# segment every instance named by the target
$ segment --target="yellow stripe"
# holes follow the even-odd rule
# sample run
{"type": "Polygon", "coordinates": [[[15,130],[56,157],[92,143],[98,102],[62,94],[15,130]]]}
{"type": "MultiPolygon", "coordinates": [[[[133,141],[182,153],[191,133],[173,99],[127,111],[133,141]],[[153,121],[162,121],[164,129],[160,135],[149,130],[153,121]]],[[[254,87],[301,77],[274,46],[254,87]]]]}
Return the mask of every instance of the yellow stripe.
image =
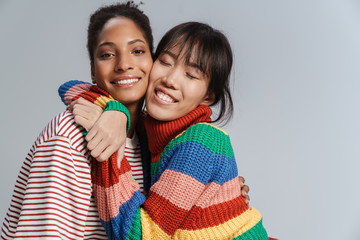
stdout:
{"type": "Polygon", "coordinates": [[[200,124],[205,124],[213,127],[224,133],[226,135],[227,135],[229,134],[222,129],[212,124],[208,123],[202,123],[200,124]]]}
{"type": "MultiPolygon", "coordinates": [[[[197,123],[200,124],[208,125],[220,131],[226,135],[227,135],[229,134],[220,128],[212,124],[208,123],[197,123]]],[[[187,129],[185,130],[179,134],[174,138],[176,138],[184,134],[187,130],[187,129]]]]}
{"type": "Polygon", "coordinates": [[[103,108],[104,110],[108,101],[114,100],[114,98],[110,96],[110,97],[101,96],[97,98],[94,103],[99,106],[103,108]]]}
{"type": "Polygon", "coordinates": [[[231,239],[240,235],[247,231],[256,225],[260,221],[262,217],[260,213],[256,209],[252,208],[252,209],[246,211],[239,216],[228,221],[220,225],[204,229],[196,230],[182,230],[180,229],[175,232],[173,239],[191,239],[195,240],[208,239],[219,239],[217,240],[231,239]]]}
{"type": "Polygon", "coordinates": [[[143,239],[146,240],[156,240],[169,239],[182,240],[189,239],[196,240],[209,239],[218,240],[231,239],[240,235],[244,233],[249,230],[257,224],[262,218],[261,214],[254,208],[248,210],[243,213],[239,216],[232,219],[224,223],[217,226],[211,227],[205,229],[195,230],[186,230],[178,229],[172,237],[167,234],[153,221],[149,215],[145,210],[141,208],[141,219],[143,239]]]}
{"type": "Polygon", "coordinates": [[[167,234],[154,222],[153,221],[147,212],[142,208],[140,209],[141,215],[142,235],[142,239],[145,240],[153,240],[172,239],[170,238],[172,237],[167,234]]]}

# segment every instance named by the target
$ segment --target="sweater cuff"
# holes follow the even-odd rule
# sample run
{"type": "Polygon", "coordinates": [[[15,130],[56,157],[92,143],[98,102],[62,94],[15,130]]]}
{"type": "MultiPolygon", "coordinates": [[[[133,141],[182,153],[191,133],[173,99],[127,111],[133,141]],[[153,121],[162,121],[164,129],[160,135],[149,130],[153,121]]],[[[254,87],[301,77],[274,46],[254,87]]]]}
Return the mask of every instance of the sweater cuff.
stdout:
{"type": "Polygon", "coordinates": [[[104,111],[118,111],[122,112],[126,115],[127,119],[127,123],[126,132],[128,133],[130,126],[130,115],[128,110],[124,105],[117,101],[115,101],[111,100],[113,101],[108,101],[107,103],[104,111]]]}

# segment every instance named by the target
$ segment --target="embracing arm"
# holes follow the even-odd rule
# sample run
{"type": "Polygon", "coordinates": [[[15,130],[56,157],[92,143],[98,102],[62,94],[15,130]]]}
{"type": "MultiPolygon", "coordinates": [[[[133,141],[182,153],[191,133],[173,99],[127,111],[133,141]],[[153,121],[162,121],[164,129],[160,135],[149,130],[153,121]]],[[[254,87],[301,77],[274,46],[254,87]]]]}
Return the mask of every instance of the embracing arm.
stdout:
{"type": "MultiPolygon", "coordinates": [[[[239,217],[243,212],[250,211],[246,216],[250,216],[253,214],[241,196],[240,185],[237,175],[236,163],[233,158],[232,148],[227,144],[223,144],[222,136],[216,135],[208,137],[209,141],[205,145],[201,135],[197,138],[197,131],[209,133],[213,129],[207,125],[203,125],[205,129],[193,128],[179,136],[168,144],[159,161],[152,164],[153,179],[154,183],[150,189],[148,197],[145,202],[143,196],[138,194],[126,160],[123,160],[120,170],[100,162],[100,166],[96,167],[97,171],[93,173],[94,186],[100,217],[109,237],[113,239],[124,239],[128,237],[132,239],[179,239],[188,237],[192,234],[215,234],[219,234],[215,225],[221,225],[233,231],[229,235],[237,236],[243,218],[239,217]],[[233,204],[231,208],[225,207],[229,203],[233,204]],[[218,217],[225,213],[225,217],[218,217]],[[235,216],[236,220],[229,220],[235,216]],[[230,229],[236,225],[236,229],[230,229]],[[220,138],[215,141],[216,137],[220,138]]],[[[262,218],[257,215],[253,220],[252,225],[241,226],[245,228],[250,228],[262,218]]]]}
{"type": "Polygon", "coordinates": [[[105,91],[94,85],[84,82],[73,80],[62,84],[59,89],[59,94],[62,100],[66,104],[70,104],[69,107],[74,115],[76,123],[82,126],[88,131],[86,138],[88,142],[88,148],[91,152],[91,155],[100,161],[105,161],[116,151],[120,148],[119,154],[122,155],[125,145],[126,134],[130,126],[130,118],[129,113],[125,106],[115,100],[105,91]],[[104,109],[105,113],[101,113],[104,109]]]}

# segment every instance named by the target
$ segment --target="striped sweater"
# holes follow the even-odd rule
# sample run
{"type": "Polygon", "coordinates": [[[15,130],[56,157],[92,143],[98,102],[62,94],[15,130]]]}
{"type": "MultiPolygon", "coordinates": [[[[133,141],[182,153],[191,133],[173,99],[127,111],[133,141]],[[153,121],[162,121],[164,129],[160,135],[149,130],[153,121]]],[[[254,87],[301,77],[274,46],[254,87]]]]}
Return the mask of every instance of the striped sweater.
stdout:
{"type": "Polygon", "coordinates": [[[151,154],[151,186],[147,199],[139,192],[131,175],[131,168],[124,157],[119,170],[117,166],[116,157],[112,156],[109,161],[101,163],[94,163],[94,170],[92,176],[95,198],[98,208],[101,221],[110,239],[268,239],[266,231],[263,226],[261,214],[254,208],[249,209],[241,195],[236,163],[228,134],[209,123],[211,111],[207,106],[201,105],[187,115],[177,120],[168,122],[160,122],[147,117],[145,124],[147,133],[150,137],[149,146],[151,154]]]}
{"type": "Polygon", "coordinates": [[[70,112],[66,111],[57,116],[49,123],[36,140],[26,157],[17,179],[9,208],[1,229],[1,239],[99,239],[108,239],[100,222],[96,205],[92,193],[92,187],[90,169],[90,158],[87,150],[82,128],[75,123],[73,116],[70,112]]]}

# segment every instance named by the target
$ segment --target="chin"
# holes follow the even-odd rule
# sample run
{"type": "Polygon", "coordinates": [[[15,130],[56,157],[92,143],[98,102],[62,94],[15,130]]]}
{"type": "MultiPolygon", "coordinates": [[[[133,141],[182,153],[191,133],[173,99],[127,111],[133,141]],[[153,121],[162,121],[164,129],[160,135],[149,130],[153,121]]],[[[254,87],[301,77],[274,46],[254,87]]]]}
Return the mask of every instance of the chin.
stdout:
{"type": "Polygon", "coordinates": [[[150,109],[152,108],[148,109],[147,110],[148,114],[153,118],[159,121],[169,121],[173,119],[169,118],[168,114],[166,114],[166,111],[162,110],[150,109]],[[161,112],[165,111],[164,112],[164,113],[161,112]]]}

